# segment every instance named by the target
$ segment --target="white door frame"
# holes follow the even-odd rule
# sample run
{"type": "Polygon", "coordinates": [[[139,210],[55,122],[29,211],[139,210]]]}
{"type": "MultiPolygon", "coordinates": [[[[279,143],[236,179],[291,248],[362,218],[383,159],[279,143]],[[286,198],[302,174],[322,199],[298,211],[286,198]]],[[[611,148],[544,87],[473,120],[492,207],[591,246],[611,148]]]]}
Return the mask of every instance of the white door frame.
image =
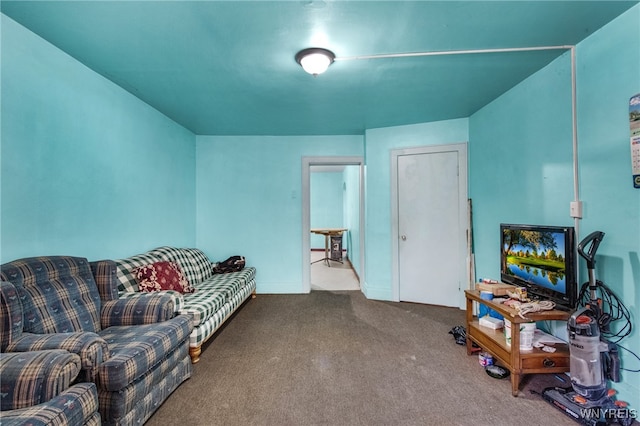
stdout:
{"type": "MultiPolygon", "coordinates": [[[[303,263],[302,268],[302,293],[310,293],[311,289],[310,270],[310,170],[310,166],[345,165],[356,165],[360,167],[359,180],[359,229],[360,259],[358,259],[360,284],[361,292],[365,281],[365,267],[364,224],[365,217],[364,194],[364,157],[360,156],[330,156],[326,157],[302,157],[302,164],[302,259],[303,263]]],[[[352,262],[356,259],[350,259],[352,262]]]]}
{"type": "MultiPolygon", "coordinates": [[[[390,190],[391,196],[391,227],[392,257],[391,261],[392,271],[392,293],[394,301],[399,302],[400,298],[399,259],[398,255],[399,247],[399,237],[398,222],[399,218],[398,205],[398,170],[397,165],[399,156],[417,154],[422,154],[457,151],[459,155],[459,211],[460,241],[461,253],[466,253],[468,228],[467,217],[468,202],[467,165],[467,142],[439,145],[433,145],[391,150],[391,186],[390,190]]],[[[460,272],[460,284],[458,306],[465,310],[466,304],[463,290],[469,288],[467,268],[463,268],[460,272]]]]}

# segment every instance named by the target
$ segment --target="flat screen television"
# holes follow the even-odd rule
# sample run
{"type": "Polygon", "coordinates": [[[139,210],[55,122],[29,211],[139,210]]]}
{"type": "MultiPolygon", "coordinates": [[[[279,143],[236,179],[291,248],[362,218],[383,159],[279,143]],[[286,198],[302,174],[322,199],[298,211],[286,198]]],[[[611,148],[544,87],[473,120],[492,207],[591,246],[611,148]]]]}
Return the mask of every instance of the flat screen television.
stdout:
{"type": "Polygon", "coordinates": [[[502,282],[517,286],[526,288],[528,296],[535,300],[551,300],[561,309],[570,310],[574,309],[577,300],[575,232],[573,227],[545,226],[514,224],[500,224],[501,246],[501,264],[500,269],[502,282]]]}

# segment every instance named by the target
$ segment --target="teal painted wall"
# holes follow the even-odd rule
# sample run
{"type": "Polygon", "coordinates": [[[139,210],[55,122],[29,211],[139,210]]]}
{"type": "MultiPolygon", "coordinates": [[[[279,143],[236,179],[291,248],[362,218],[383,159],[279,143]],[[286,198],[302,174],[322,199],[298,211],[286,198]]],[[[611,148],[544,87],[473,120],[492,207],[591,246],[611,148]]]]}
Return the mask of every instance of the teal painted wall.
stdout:
{"type": "Polygon", "coordinates": [[[390,186],[391,150],[420,146],[459,143],[468,141],[468,118],[422,124],[367,130],[365,137],[365,160],[366,164],[365,193],[366,206],[365,219],[366,228],[365,243],[365,270],[366,283],[361,285],[365,294],[371,299],[392,300],[391,239],[391,197],[390,186]]]}
{"type": "Polygon", "coordinates": [[[94,72],[2,14],[2,42],[1,219],[1,263],[23,257],[53,254],[79,255],[91,259],[124,257],[163,244],[191,246],[195,243],[195,136],[130,94],[94,72]]]}
{"type": "MultiPolygon", "coordinates": [[[[573,198],[572,150],[571,145],[570,60],[566,54],[471,117],[469,121],[470,145],[470,194],[474,204],[474,232],[477,276],[497,277],[499,270],[499,245],[498,224],[504,222],[573,225],[573,219],[569,217],[569,203],[573,198]]],[[[607,233],[598,251],[595,276],[607,284],[624,302],[631,313],[635,332],[622,342],[623,346],[640,355],[640,335],[637,330],[640,298],[640,190],[632,188],[629,139],[628,100],[640,90],[640,7],[636,6],[576,46],[577,68],[578,155],[580,196],[584,203],[584,217],[579,223],[578,241],[596,229],[607,233]]],[[[620,399],[628,401],[636,410],[640,405],[638,373],[623,372],[623,382],[614,386],[620,393],[620,399]]],[[[638,360],[621,350],[623,368],[638,369],[638,360]]],[[[584,261],[580,258],[581,283],[587,280],[584,261]]],[[[562,336],[562,331],[556,323],[552,331],[562,336]]]]}
{"type": "MultiPolygon", "coordinates": [[[[640,92],[640,4],[635,7],[578,45],[577,54],[578,76],[578,125],[581,198],[584,202],[584,218],[581,224],[581,238],[596,230],[604,231],[606,235],[597,252],[596,276],[612,289],[623,301],[632,314],[635,332],[621,344],[640,356],[640,259],[640,189],[632,188],[628,111],[629,97],[640,92]]],[[[640,409],[640,373],[623,373],[623,383],[615,385],[621,399],[629,401],[634,409],[640,409]]],[[[640,362],[621,350],[623,366],[629,369],[640,369],[640,362]]]]}
{"type": "Polygon", "coordinates": [[[573,225],[573,219],[569,217],[569,205],[573,197],[570,57],[566,54],[472,116],[469,123],[470,142],[469,147],[469,195],[473,203],[473,225],[476,271],[478,277],[499,278],[499,223],[525,223],[551,225],[573,225]]]}
{"type": "Polygon", "coordinates": [[[263,293],[302,293],[302,158],[309,156],[363,156],[363,138],[359,136],[289,136],[285,137],[265,136],[224,137],[212,136],[196,136],[196,194],[197,198],[196,221],[197,230],[196,245],[214,260],[220,260],[235,254],[247,256],[247,263],[258,268],[257,291],[263,293]]]}
{"type": "MultiPolygon", "coordinates": [[[[344,228],[343,199],[343,172],[313,172],[313,166],[310,175],[310,223],[311,229],[316,228],[344,228]]],[[[313,249],[325,249],[325,237],[321,235],[311,234],[310,239],[310,247],[313,249]]]]}

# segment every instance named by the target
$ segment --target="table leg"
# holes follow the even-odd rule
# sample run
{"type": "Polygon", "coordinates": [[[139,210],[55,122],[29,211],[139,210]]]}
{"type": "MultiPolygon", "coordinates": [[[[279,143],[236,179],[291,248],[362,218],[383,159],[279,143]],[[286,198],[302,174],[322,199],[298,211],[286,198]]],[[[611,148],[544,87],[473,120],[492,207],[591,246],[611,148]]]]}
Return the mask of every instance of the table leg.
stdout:
{"type": "Polygon", "coordinates": [[[470,337],[470,333],[469,326],[473,319],[473,301],[467,297],[466,300],[466,323],[467,327],[466,334],[466,341],[467,355],[471,355],[473,347],[472,348],[473,343],[470,337]]]}
{"type": "Polygon", "coordinates": [[[512,373],[511,378],[512,392],[512,396],[517,396],[519,392],[520,378],[520,374],[518,374],[512,373]]]}
{"type": "Polygon", "coordinates": [[[512,321],[511,326],[511,365],[513,372],[511,373],[512,395],[517,397],[519,388],[521,375],[519,372],[521,371],[520,346],[520,324],[512,321]]]}
{"type": "Polygon", "coordinates": [[[325,235],[325,258],[324,260],[328,267],[330,267],[329,256],[329,245],[330,237],[329,235],[325,235]]]}

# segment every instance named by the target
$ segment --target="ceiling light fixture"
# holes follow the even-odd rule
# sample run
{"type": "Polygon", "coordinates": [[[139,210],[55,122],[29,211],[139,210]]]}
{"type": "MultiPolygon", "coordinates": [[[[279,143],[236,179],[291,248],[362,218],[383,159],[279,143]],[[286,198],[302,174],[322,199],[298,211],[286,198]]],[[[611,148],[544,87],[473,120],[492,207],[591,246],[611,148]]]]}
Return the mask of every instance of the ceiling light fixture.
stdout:
{"type": "Polygon", "coordinates": [[[330,64],[334,62],[335,58],[335,54],[327,49],[321,48],[308,48],[302,50],[296,54],[295,59],[297,63],[299,63],[306,72],[315,76],[324,73],[328,68],[330,64]]]}
{"type": "Polygon", "coordinates": [[[473,54],[494,53],[524,52],[531,51],[560,50],[573,50],[575,46],[569,45],[561,45],[557,46],[545,46],[510,48],[476,49],[468,50],[434,51],[419,52],[399,53],[365,55],[346,57],[336,57],[334,53],[327,49],[321,48],[309,48],[299,51],[295,56],[296,62],[301,65],[306,72],[315,76],[324,73],[334,61],[368,60],[377,59],[400,58],[430,56],[463,55],[473,54]]]}

